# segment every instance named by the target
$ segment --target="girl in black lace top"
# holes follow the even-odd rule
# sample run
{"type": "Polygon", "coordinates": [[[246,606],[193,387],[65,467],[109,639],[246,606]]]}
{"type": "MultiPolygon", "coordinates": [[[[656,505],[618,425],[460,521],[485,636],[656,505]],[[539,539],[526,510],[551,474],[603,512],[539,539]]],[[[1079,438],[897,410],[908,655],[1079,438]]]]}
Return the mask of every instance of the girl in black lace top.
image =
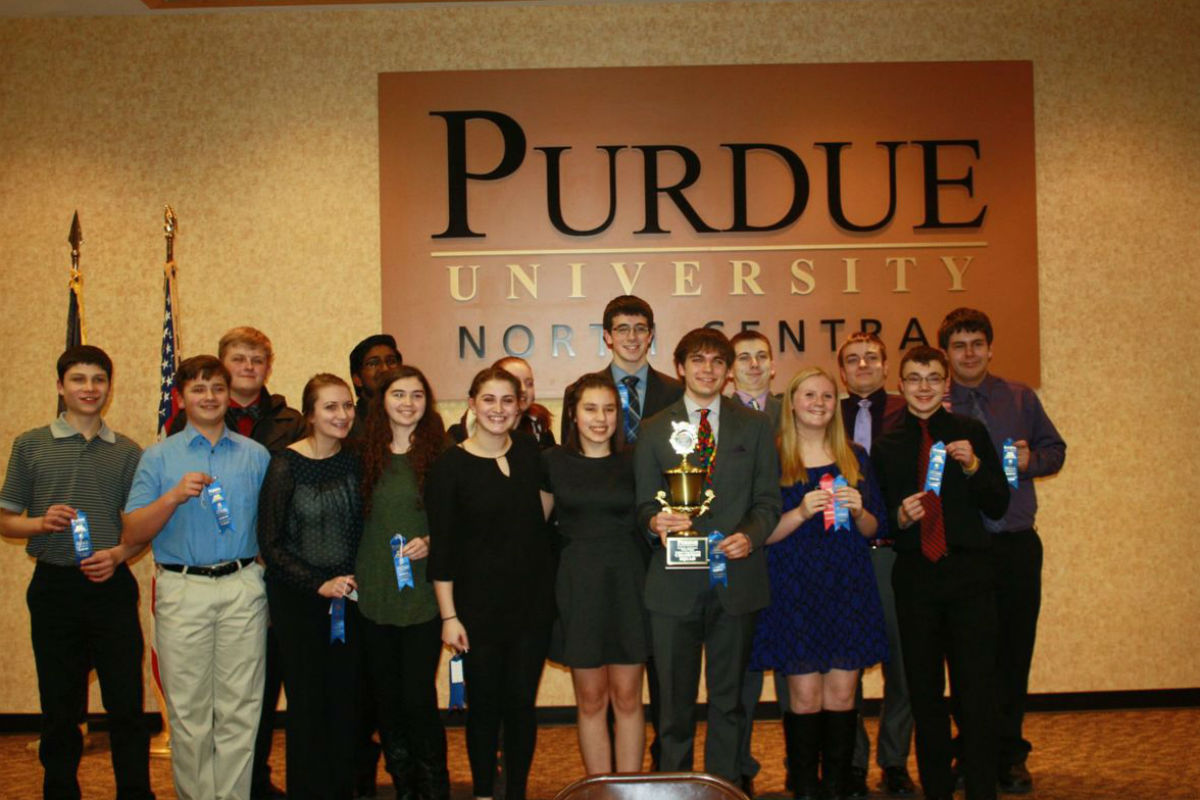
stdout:
{"type": "Polygon", "coordinates": [[[266,565],[267,595],[271,619],[279,642],[288,694],[287,751],[287,785],[317,797],[349,800],[353,792],[353,750],[356,684],[359,654],[359,621],[355,602],[346,598],[356,589],[353,571],[362,525],[358,458],[341,447],[354,419],[354,399],[347,384],[335,375],[319,374],[305,385],[302,408],[309,430],[308,436],[273,457],[260,492],[258,530],[260,552],[266,565]]]}

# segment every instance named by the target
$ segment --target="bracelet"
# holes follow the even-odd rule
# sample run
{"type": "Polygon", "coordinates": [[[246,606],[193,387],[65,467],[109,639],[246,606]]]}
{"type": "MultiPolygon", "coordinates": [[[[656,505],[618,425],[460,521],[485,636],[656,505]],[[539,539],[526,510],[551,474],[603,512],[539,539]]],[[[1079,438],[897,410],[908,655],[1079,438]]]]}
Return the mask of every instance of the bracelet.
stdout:
{"type": "Polygon", "coordinates": [[[449,621],[455,619],[457,619],[457,615],[451,615],[451,616],[443,618],[442,619],[443,622],[449,621]]]}

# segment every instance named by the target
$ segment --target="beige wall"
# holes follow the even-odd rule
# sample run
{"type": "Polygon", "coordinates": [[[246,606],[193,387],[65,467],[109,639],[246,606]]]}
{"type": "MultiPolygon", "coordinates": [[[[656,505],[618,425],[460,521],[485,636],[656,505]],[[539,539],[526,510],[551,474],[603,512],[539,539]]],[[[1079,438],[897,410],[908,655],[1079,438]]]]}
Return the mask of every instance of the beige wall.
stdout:
{"type": "MultiPolygon", "coordinates": [[[[347,349],[380,324],[376,74],[400,70],[770,62],[1031,59],[1035,75],[1043,378],[1042,398],[1071,447],[1064,474],[1042,484],[1041,528],[1047,545],[1043,615],[1031,688],[1042,692],[1199,687],[1197,613],[1200,566],[1189,506],[1198,499],[1197,462],[1181,435],[1195,430],[1197,253],[1196,186],[1200,184],[1200,66],[1195,45],[1200,6],[1182,2],[999,0],[993,1],[731,3],[421,7],[385,10],[0,21],[0,268],[3,279],[0,337],[7,358],[0,399],[0,451],[21,431],[46,422],[53,408],[53,362],[62,344],[70,215],[78,208],[83,225],[88,334],[118,361],[110,423],[146,444],[152,439],[161,312],[162,204],[170,201],[179,215],[183,345],[188,354],[213,347],[220,332],[237,323],[268,330],[280,354],[271,386],[296,398],[306,377],[321,368],[344,372],[347,349]]],[[[23,593],[31,568],[17,545],[0,545],[0,598],[5,647],[0,654],[0,713],[38,709],[23,593]]],[[[570,703],[569,683],[556,672],[543,688],[543,703],[570,703]]]]}

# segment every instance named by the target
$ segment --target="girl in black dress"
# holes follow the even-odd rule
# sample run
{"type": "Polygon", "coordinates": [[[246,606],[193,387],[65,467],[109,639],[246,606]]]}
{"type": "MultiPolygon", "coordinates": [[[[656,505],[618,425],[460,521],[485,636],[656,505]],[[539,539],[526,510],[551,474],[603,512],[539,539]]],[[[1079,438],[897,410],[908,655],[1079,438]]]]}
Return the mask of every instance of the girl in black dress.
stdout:
{"type": "Polygon", "coordinates": [[[260,553],[266,565],[265,577],[271,620],[278,638],[288,696],[286,751],[288,797],[350,800],[353,789],[353,745],[360,629],[356,606],[347,596],[356,590],[354,564],[362,528],[358,458],[342,446],[354,419],[355,403],[347,383],[334,375],[318,374],[304,388],[302,407],[309,435],[272,457],[259,497],[258,534],[260,553]]]}
{"type": "Polygon", "coordinates": [[[500,724],[504,726],[506,800],[523,800],[536,740],[535,704],[538,685],[547,650],[554,605],[552,550],[540,489],[543,480],[537,442],[530,436],[512,435],[521,389],[515,376],[494,366],[479,373],[472,382],[467,403],[478,419],[471,436],[439,457],[429,476],[426,495],[431,534],[428,574],[433,582],[440,612],[442,641],[457,653],[462,653],[468,704],[466,736],[475,797],[492,798],[500,724]]]}
{"type": "Polygon", "coordinates": [[[585,375],[569,388],[564,409],[568,432],[564,446],[544,451],[548,496],[556,511],[563,545],[555,584],[564,651],[557,659],[571,668],[578,709],[578,735],[585,768],[589,774],[614,772],[623,772],[641,772],[645,734],[642,695],[643,666],[648,654],[643,593],[645,566],[637,541],[635,484],[631,450],[619,447],[620,405],[616,388],[607,372],[585,375]],[[610,743],[606,715],[611,702],[615,723],[615,749],[610,743]]]}

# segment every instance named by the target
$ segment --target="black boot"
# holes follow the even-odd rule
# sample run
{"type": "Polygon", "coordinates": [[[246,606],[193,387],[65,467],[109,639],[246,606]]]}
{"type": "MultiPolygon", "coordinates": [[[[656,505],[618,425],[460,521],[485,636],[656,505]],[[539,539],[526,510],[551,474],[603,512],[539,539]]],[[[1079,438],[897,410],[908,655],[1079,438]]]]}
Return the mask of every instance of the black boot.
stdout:
{"type": "Polygon", "coordinates": [[[856,710],[838,711],[826,711],[822,712],[823,721],[822,750],[822,783],[826,798],[830,800],[845,800],[849,797],[850,779],[849,773],[857,731],[857,714],[856,710]]]}
{"type": "Polygon", "coordinates": [[[818,768],[821,738],[821,717],[820,713],[800,714],[785,712],[783,717],[788,775],[794,800],[820,800],[820,783],[818,777],[818,768]]]}
{"type": "Polygon", "coordinates": [[[414,756],[405,737],[399,734],[384,736],[383,754],[387,771],[391,777],[395,792],[396,800],[417,800],[417,767],[414,756]]]}
{"type": "Polygon", "coordinates": [[[414,764],[415,786],[415,800],[449,800],[450,790],[450,780],[447,765],[447,749],[444,729],[439,728],[435,733],[431,731],[428,740],[423,743],[421,751],[414,764]]]}

